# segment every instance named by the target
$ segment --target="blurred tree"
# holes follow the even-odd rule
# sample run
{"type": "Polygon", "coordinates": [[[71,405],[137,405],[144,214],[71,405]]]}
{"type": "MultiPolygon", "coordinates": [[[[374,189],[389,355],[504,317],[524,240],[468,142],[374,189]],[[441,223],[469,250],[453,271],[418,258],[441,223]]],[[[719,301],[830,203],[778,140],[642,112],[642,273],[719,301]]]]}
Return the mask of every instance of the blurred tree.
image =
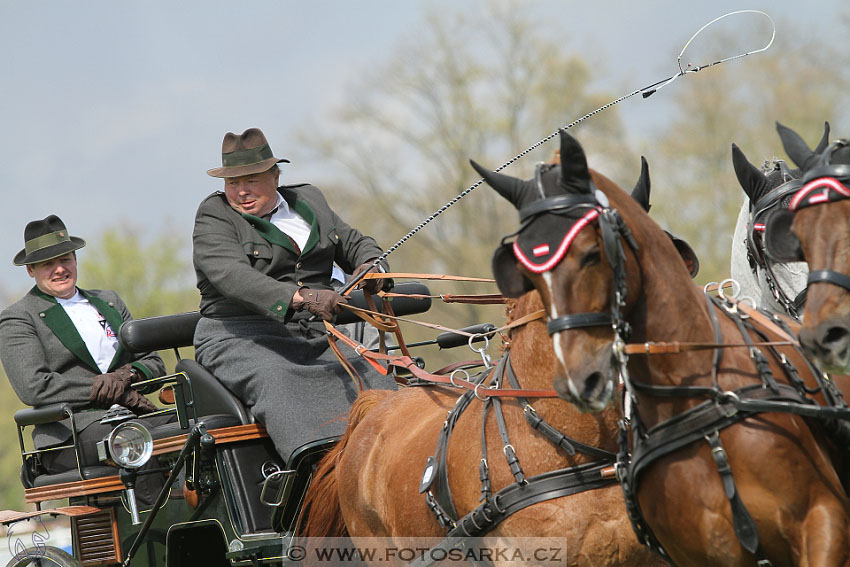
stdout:
{"type": "Polygon", "coordinates": [[[22,463],[16,429],[12,416],[16,411],[25,407],[19,400],[7,378],[5,372],[0,372],[0,414],[7,417],[1,421],[3,426],[0,432],[0,444],[4,449],[0,454],[0,509],[24,509],[24,493],[20,478],[20,471],[22,463]]]}
{"type": "MultiPolygon", "coordinates": [[[[822,134],[824,121],[828,120],[833,127],[832,139],[846,136],[847,105],[845,92],[849,85],[847,73],[837,62],[848,56],[814,36],[790,33],[794,26],[777,21],[777,29],[785,31],[768,51],[690,76],[666,93],[672,100],[675,109],[672,119],[643,143],[653,171],[653,217],[690,242],[700,256],[701,270],[698,278],[701,282],[718,281],[728,277],[731,240],[737,215],[745,196],[736,179],[731,161],[731,143],[736,143],[756,166],[774,158],[787,159],[775,129],[776,120],[794,129],[814,147],[822,134]]],[[[711,45],[729,56],[757,47],[761,38],[743,32],[711,35],[711,45]]]]}
{"type": "Polygon", "coordinates": [[[178,313],[197,309],[199,301],[191,266],[182,253],[185,247],[183,242],[172,235],[167,234],[159,236],[146,245],[143,241],[138,228],[122,224],[107,228],[97,237],[90,240],[87,247],[80,251],[79,286],[85,288],[102,288],[115,290],[127,304],[135,318],[139,318],[178,313]]]}
{"type": "MultiPolygon", "coordinates": [[[[330,134],[306,127],[300,137],[319,159],[340,161],[348,175],[345,180],[321,181],[333,206],[344,213],[347,221],[374,236],[386,248],[479,179],[469,164],[470,157],[492,170],[547,135],[617,97],[610,93],[593,90],[591,67],[564,44],[563,34],[532,18],[516,2],[480,3],[481,10],[429,13],[420,33],[395,49],[383,66],[364,73],[348,92],[344,104],[335,111],[339,126],[330,134]],[[344,204],[334,199],[334,186],[341,188],[339,194],[359,196],[344,204]]],[[[403,250],[389,258],[393,271],[430,272],[491,278],[490,257],[501,237],[517,227],[517,211],[485,185],[468,195],[404,244],[403,250]]],[[[636,158],[623,167],[617,132],[622,128],[615,107],[570,130],[581,137],[585,145],[613,165],[606,173],[613,177],[628,170],[629,186],[637,179],[639,162],[636,158]]],[[[427,320],[439,320],[444,326],[457,327],[488,320],[498,323],[503,320],[503,307],[493,310],[474,305],[454,305],[447,308],[435,307],[427,320]]],[[[503,172],[526,178],[533,175],[533,162],[550,160],[557,145],[557,137],[503,172]]],[[[464,285],[451,282],[449,290],[432,283],[434,291],[498,293],[494,285],[464,285]]]]}

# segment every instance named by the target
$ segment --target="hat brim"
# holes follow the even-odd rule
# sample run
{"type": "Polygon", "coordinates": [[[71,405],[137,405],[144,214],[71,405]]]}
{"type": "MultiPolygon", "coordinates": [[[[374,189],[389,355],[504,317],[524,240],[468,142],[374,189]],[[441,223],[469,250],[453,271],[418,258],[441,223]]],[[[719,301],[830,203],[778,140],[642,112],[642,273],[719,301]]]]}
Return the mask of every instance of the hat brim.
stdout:
{"type": "Polygon", "coordinates": [[[282,159],[273,157],[256,163],[237,166],[223,167],[214,168],[207,171],[208,175],[219,178],[228,178],[237,177],[259,173],[267,171],[276,163],[290,163],[289,159],[282,159]]]}
{"type": "Polygon", "coordinates": [[[28,255],[26,253],[26,249],[22,250],[15,256],[13,261],[15,265],[19,266],[39,263],[59,257],[84,247],[87,243],[81,238],[71,236],[69,241],[67,241],[35,251],[28,255]]]}

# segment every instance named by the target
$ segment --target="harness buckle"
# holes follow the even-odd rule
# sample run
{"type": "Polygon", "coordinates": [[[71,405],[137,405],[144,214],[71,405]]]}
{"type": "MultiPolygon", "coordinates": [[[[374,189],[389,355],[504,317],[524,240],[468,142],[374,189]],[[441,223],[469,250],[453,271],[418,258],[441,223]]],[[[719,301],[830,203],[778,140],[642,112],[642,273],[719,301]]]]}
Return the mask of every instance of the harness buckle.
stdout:
{"type": "Polygon", "coordinates": [[[724,407],[720,407],[727,418],[734,416],[738,413],[738,405],[740,402],[740,397],[733,391],[725,391],[718,394],[717,401],[724,407]]]}

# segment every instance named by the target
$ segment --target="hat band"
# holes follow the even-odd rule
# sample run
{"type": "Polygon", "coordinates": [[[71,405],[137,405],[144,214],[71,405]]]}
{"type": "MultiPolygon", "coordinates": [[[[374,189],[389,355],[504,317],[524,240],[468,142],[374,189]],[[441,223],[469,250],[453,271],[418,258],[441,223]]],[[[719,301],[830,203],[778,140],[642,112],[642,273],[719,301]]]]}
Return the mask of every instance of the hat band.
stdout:
{"type": "Polygon", "coordinates": [[[255,164],[274,157],[272,152],[268,144],[264,146],[222,154],[222,165],[225,167],[231,167],[249,165],[255,164]]]}
{"type": "Polygon", "coordinates": [[[25,242],[25,249],[26,255],[28,255],[39,250],[65,242],[70,242],[70,238],[68,235],[67,231],[58,231],[39,236],[25,242]]]}

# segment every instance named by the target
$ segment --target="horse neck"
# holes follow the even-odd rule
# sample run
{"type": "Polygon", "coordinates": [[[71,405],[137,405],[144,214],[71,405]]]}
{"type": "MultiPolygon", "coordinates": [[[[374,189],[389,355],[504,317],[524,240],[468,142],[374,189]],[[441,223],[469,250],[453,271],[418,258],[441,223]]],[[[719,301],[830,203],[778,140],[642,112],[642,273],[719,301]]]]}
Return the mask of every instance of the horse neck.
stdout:
{"type": "Polygon", "coordinates": [[[709,341],[713,336],[711,323],[702,291],[693,282],[681,257],[669,237],[630,196],[617,188],[615,192],[608,187],[602,190],[606,192],[613,207],[617,209],[637,244],[637,250],[633,252],[627,244],[623,244],[627,257],[627,303],[633,306],[626,314],[626,318],[633,330],[632,340],[641,341],[709,341]]]}
{"type": "MultiPolygon", "coordinates": [[[[511,330],[509,348],[511,365],[522,388],[533,389],[552,389],[556,362],[554,350],[543,319],[536,319],[511,330]]],[[[612,404],[599,415],[581,413],[571,404],[558,398],[532,400],[534,408],[548,423],[569,436],[582,442],[609,450],[615,450],[617,441],[617,420],[619,413],[612,404]]],[[[516,300],[509,300],[507,309],[509,323],[527,315],[544,309],[539,293],[533,290],[516,300]]]]}

